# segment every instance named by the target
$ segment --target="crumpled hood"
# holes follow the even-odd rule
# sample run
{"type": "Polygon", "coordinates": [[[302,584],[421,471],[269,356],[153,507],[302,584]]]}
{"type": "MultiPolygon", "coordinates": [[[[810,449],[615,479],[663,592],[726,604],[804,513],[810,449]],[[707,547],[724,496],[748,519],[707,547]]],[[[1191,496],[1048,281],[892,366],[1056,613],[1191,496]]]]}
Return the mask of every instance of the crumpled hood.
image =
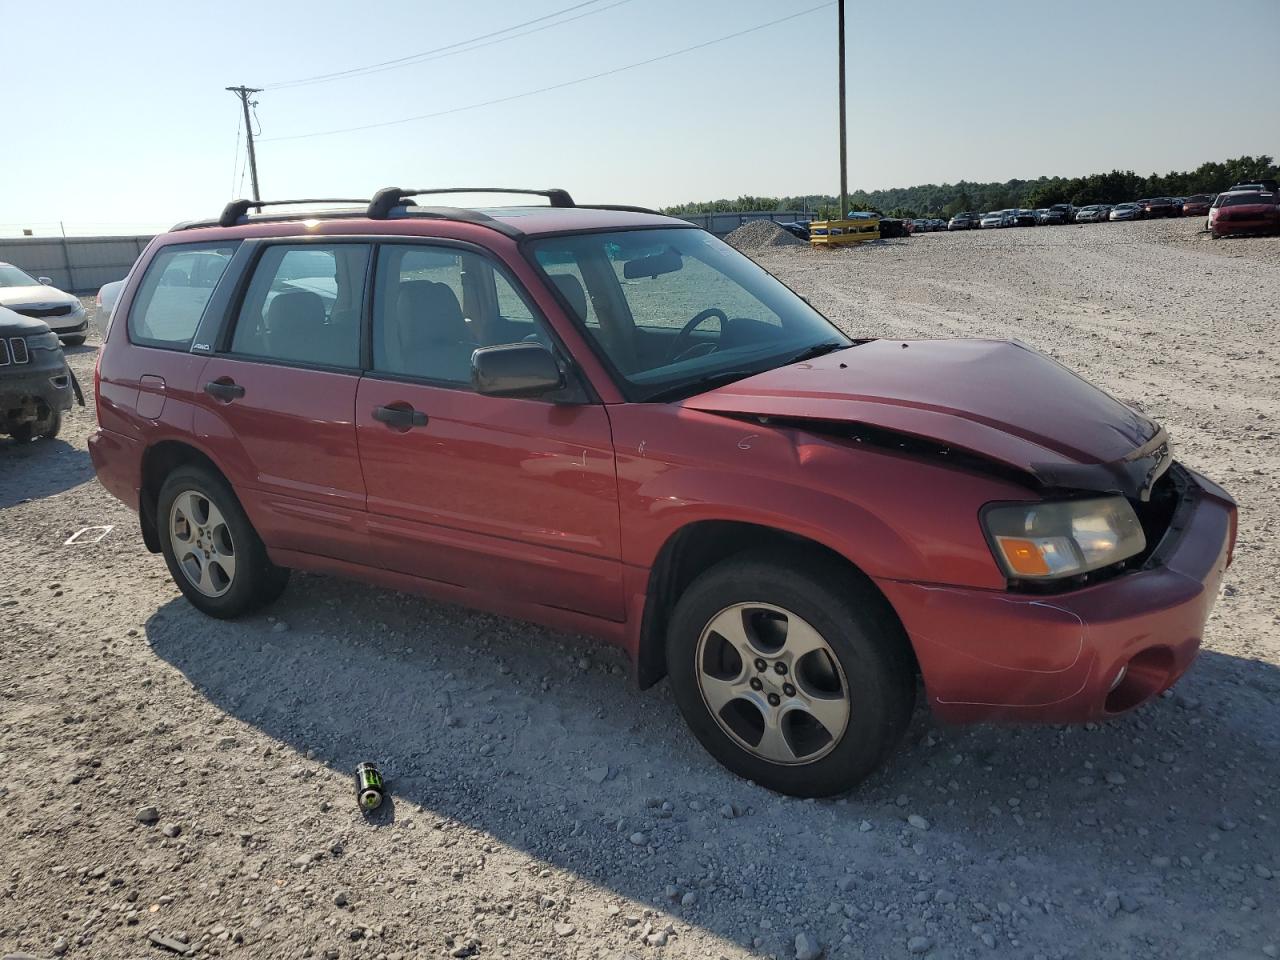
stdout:
{"type": "Polygon", "coordinates": [[[36,305],[60,306],[64,304],[79,304],[79,298],[43,284],[16,287],[0,286],[0,305],[12,309],[19,306],[24,307],[36,305]]]}
{"type": "Polygon", "coordinates": [[[1156,423],[1074,374],[1064,366],[1018,342],[974,339],[876,340],[818,358],[759,374],[683,401],[685,407],[702,411],[823,423],[859,425],[926,440],[993,460],[1030,474],[1049,485],[1141,492],[1168,463],[1165,433],[1156,423]],[[1103,484],[1101,472],[1113,478],[1103,484]],[[1155,464],[1137,462],[1155,457],[1155,464]]]}

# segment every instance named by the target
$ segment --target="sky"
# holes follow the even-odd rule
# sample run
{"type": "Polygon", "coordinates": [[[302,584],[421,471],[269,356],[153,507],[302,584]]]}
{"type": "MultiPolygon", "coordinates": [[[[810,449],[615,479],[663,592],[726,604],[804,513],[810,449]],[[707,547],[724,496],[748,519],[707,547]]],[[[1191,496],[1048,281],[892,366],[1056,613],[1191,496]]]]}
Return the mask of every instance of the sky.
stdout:
{"type": "MultiPolygon", "coordinates": [[[[0,0],[6,36],[3,70],[8,134],[0,148],[0,236],[31,226],[37,234],[151,231],[214,214],[233,196],[249,196],[239,102],[225,86],[258,86],[258,162],[263,198],[370,195],[381,186],[560,186],[581,200],[654,206],[723,197],[837,192],[836,4],[805,0],[263,0],[212,3],[0,0]],[[475,49],[457,45],[430,60],[319,83],[275,86],[435,50],[572,7],[568,12],[521,29],[529,34],[475,49]],[[579,83],[567,84],[794,15],[791,19],[671,58],[579,83]],[[435,117],[334,135],[298,136],[427,114],[435,117]]],[[[1280,155],[1280,128],[1272,101],[1280,83],[1280,0],[967,0],[848,0],[849,189],[1084,174],[1118,168],[1161,173],[1246,154],[1280,155]]]]}

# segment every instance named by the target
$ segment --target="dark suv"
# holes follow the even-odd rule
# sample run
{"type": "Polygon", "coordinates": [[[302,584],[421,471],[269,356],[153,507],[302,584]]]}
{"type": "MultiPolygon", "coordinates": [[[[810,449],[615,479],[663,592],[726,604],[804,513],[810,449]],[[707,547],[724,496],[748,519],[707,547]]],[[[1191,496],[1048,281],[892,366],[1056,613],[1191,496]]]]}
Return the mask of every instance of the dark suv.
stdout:
{"type": "Polygon", "coordinates": [[[96,371],[99,427],[89,446],[101,483],[140,513],[142,535],[192,604],[216,618],[247,614],[279,596],[292,568],[359,578],[599,637],[628,650],[642,686],[669,676],[676,701],[699,741],[733,771],[781,791],[810,796],[845,791],[886,758],[911,716],[919,676],[933,711],[947,721],[1083,722],[1123,712],[1169,688],[1193,661],[1235,539],[1236,506],[1218,486],[1175,462],[1161,426],[1022,344],[997,340],[852,340],[755,263],[690,223],[633,208],[576,205],[564,190],[534,191],[551,205],[477,209],[415,205],[426,192],[390,188],[348,210],[298,214],[237,200],[217,219],[181,225],[153,240],[124,284],[96,371]]]}
{"type": "Polygon", "coordinates": [[[0,306],[0,434],[8,434],[17,442],[56,437],[61,429],[63,415],[71,406],[78,389],[64,356],[59,338],[44,321],[27,317],[0,306]]]}

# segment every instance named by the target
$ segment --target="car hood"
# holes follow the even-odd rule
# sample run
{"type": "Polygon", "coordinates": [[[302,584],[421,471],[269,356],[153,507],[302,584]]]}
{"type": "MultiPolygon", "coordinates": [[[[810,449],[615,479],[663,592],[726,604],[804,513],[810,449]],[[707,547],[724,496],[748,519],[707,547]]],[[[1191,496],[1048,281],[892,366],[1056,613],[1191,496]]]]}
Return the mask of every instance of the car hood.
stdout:
{"type": "Polygon", "coordinates": [[[25,307],[34,306],[59,306],[70,303],[78,305],[79,299],[75,296],[43,284],[13,287],[0,287],[0,305],[11,308],[19,306],[25,307]]]}
{"type": "Polygon", "coordinates": [[[875,340],[813,360],[778,368],[684,400],[682,406],[700,411],[791,422],[798,427],[896,445],[896,438],[924,441],[933,455],[970,454],[972,459],[1018,472],[1044,487],[1117,492],[1143,498],[1170,461],[1166,434],[1158,424],[1097,388],[1053,360],[1016,341],[951,339],[947,340],[875,340]]]}

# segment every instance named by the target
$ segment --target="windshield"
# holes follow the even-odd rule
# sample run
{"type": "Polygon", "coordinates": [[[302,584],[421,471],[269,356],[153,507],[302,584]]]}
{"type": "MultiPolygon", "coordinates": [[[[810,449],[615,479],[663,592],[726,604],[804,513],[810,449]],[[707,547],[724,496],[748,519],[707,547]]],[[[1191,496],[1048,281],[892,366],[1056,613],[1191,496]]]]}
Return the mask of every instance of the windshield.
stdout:
{"type": "Polygon", "coordinates": [[[1274,199],[1271,195],[1257,192],[1235,194],[1226,194],[1221,199],[1221,206],[1252,205],[1267,205],[1273,203],[1274,199]]]}
{"type": "Polygon", "coordinates": [[[0,287],[11,287],[34,286],[38,285],[37,281],[18,268],[8,264],[0,264],[0,287]]]}
{"type": "Polygon", "coordinates": [[[850,346],[852,342],[788,288],[736,250],[702,230],[679,228],[625,231],[549,237],[531,242],[534,258],[615,372],[630,400],[674,399],[683,389],[692,395],[707,381],[748,376],[789,363],[806,351],[850,346]]]}

